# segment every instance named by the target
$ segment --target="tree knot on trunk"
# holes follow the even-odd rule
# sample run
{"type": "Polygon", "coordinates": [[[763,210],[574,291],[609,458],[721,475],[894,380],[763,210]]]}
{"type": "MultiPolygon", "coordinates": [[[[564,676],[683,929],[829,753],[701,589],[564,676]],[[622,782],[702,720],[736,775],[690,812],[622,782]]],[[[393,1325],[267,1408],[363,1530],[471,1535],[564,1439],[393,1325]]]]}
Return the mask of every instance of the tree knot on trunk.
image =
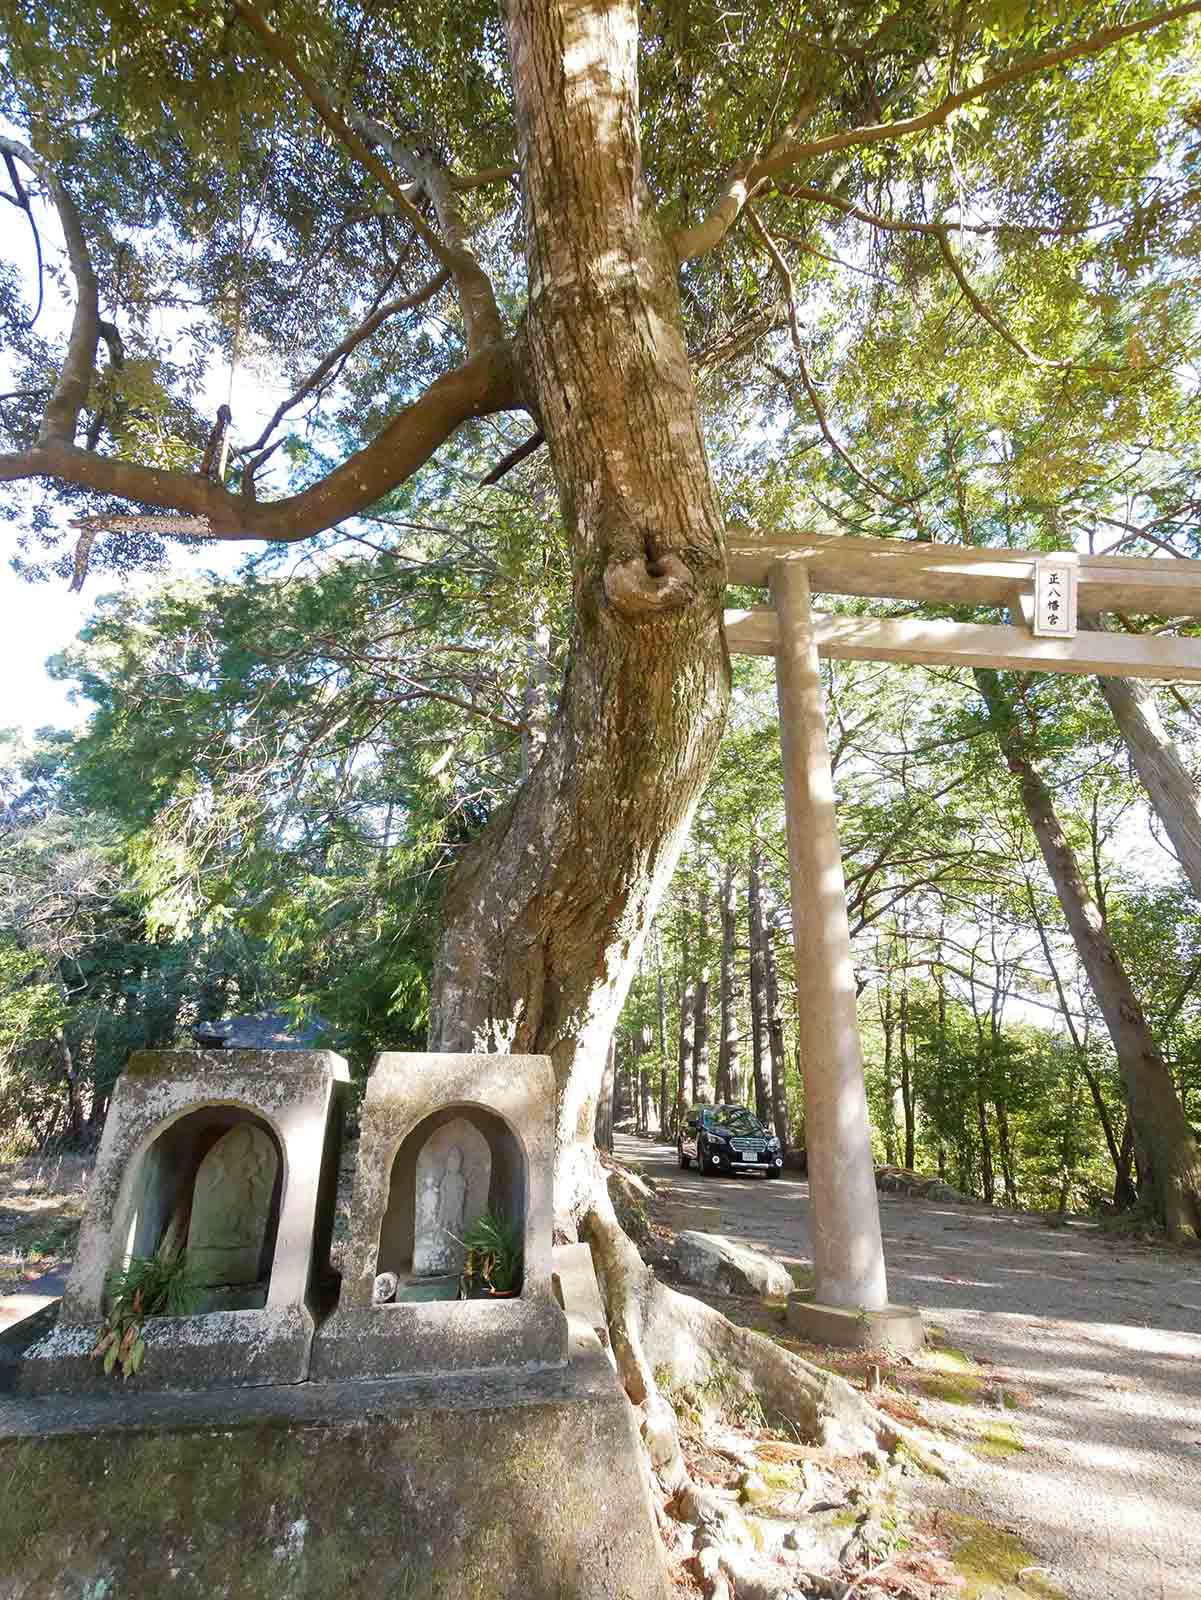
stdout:
{"type": "Polygon", "coordinates": [[[677,554],[669,552],[656,559],[637,557],[610,562],[605,569],[604,590],[610,605],[620,614],[630,620],[640,620],[688,606],[697,599],[697,588],[693,573],[677,554]]]}

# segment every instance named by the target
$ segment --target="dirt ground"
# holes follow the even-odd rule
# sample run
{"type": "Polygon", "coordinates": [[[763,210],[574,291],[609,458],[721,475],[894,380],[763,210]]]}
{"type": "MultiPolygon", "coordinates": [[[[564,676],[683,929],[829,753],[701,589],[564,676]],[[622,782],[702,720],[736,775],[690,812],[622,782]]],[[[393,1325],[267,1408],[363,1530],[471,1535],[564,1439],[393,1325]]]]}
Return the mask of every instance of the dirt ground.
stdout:
{"type": "MultiPolygon", "coordinates": [[[[974,1438],[945,1487],[924,1479],[916,1491],[933,1512],[966,1512],[1011,1530],[1033,1552],[1038,1568],[1075,1600],[1199,1600],[1201,1589],[1201,1253],[1115,1240],[1086,1220],[1055,1226],[1024,1213],[880,1196],[892,1300],[921,1307],[938,1347],[935,1357],[885,1375],[890,1394],[920,1394],[923,1414],[955,1436],[974,1438]]],[[[723,1233],[761,1247],[799,1267],[809,1266],[806,1183],[792,1174],[771,1182],[754,1177],[715,1179],[679,1169],[673,1148],[618,1135],[617,1153],[659,1184],[659,1210],[667,1226],[723,1233]]]]}
{"type": "Polygon", "coordinates": [[[77,1156],[31,1158],[0,1163],[0,1296],[17,1292],[30,1281],[61,1268],[72,1257],[91,1163],[77,1156]]]}

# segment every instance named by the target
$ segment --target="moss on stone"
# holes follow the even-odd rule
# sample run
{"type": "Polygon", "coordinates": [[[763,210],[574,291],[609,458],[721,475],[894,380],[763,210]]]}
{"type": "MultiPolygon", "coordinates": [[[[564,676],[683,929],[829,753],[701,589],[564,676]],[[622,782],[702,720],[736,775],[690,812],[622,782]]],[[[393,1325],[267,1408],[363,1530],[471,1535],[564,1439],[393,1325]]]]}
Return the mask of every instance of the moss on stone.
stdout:
{"type": "Polygon", "coordinates": [[[802,1490],[806,1484],[802,1467],[797,1464],[758,1462],[756,1468],[757,1474],[768,1487],[782,1492],[802,1490]]]}
{"type": "Polygon", "coordinates": [[[346,1600],[496,1600],[516,1583],[527,1600],[576,1600],[577,1595],[643,1600],[664,1594],[653,1524],[637,1468],[627,1404],[615,1389],[611,1400],[372,1414],[311,1424],[264,1420],[239,1426],[116,1431],[0,1441],[0,1482],[6,1484],[0,1521],[0,1594],[21,1593],[25,1600],[60,1600],[67,1592],[93,1600],[168,1592],[179,1600],[346,1600]]]}
{"type": "Polygon", "coordinates": [[[1067,1600],[1066,1593],[1041,1570],[1035,1557],[1021,1540],[1002,1529],[978,1519],[958,1513],[943,1513],[943,1521],[951,1530],[954,1542],[951,1558],[965,1585],[961,1600],[1067,1600]]]}
{"type": "Polygon", "coordinates": [[[1015,1427],[1008,1423],[997,1423],[987,1428],[972,1447],[974,1454],[987,1459],[1002,1459],[1024,1452],[1025,1447],[1015,1427]]]}
{"type": "Polygon", "coordinates": [[[965,1352],[950,1346],[944,1345],[928,1351],[924,1369],[917,1373],[915,1380],[924,1393],[934,1399],[957,1405],[972,1405],[979,1399],[984,1383],[980,1370],[965,1352]]]}

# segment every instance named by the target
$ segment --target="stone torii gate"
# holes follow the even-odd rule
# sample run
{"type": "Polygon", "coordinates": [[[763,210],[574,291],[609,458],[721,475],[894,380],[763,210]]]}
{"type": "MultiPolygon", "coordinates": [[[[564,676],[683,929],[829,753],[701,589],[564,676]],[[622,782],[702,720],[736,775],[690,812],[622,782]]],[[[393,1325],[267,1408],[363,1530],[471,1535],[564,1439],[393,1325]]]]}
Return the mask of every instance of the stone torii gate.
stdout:
{"type": "Polygon", "coordinates": [[[1201,561],[1086,556],[1070,551],[1050,554],[829,535],[760,536],[734,529],[729,545],[729,583],[770,588],[773,607],[725,611],[726,633],[732,653],[775,656],[791,884],[799,1032],[805,1092],[814,1295],[790,1300],[788,1320],[800,1333],[824,1343],[918,1345],[923,1335],[918,1311],[889,1304],[871,1147],[845,891],[819,668],[819,657],[1201,681],[1201,640],[1076,631],[1076,612],[1135,612],[1167,617],[1201,617],[1201,561]],[[811,610],[810,591],[951,605],[996,606],[1025,619],[1025,626],[821,614],[811,610]]]}

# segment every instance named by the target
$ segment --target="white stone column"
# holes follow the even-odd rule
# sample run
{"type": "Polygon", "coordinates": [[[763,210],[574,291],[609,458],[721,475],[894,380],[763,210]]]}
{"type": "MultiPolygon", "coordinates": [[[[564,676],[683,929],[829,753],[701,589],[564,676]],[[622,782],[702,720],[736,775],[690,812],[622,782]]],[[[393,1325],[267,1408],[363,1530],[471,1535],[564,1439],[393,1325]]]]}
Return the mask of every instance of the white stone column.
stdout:
{"type": "Polygon", "coordinates": [[[781,560],[772,567],[771,586],[780,625],[776,668],[790,869],[800,1048],[803,1064],[811,1236],[816,1275],[815,1300],[822,1305],[854,1311],[883,1311],[888,1297],[869,1129],[845,893],[817,649],[812,629],[808,575],[802,562],[781,560]]]}

